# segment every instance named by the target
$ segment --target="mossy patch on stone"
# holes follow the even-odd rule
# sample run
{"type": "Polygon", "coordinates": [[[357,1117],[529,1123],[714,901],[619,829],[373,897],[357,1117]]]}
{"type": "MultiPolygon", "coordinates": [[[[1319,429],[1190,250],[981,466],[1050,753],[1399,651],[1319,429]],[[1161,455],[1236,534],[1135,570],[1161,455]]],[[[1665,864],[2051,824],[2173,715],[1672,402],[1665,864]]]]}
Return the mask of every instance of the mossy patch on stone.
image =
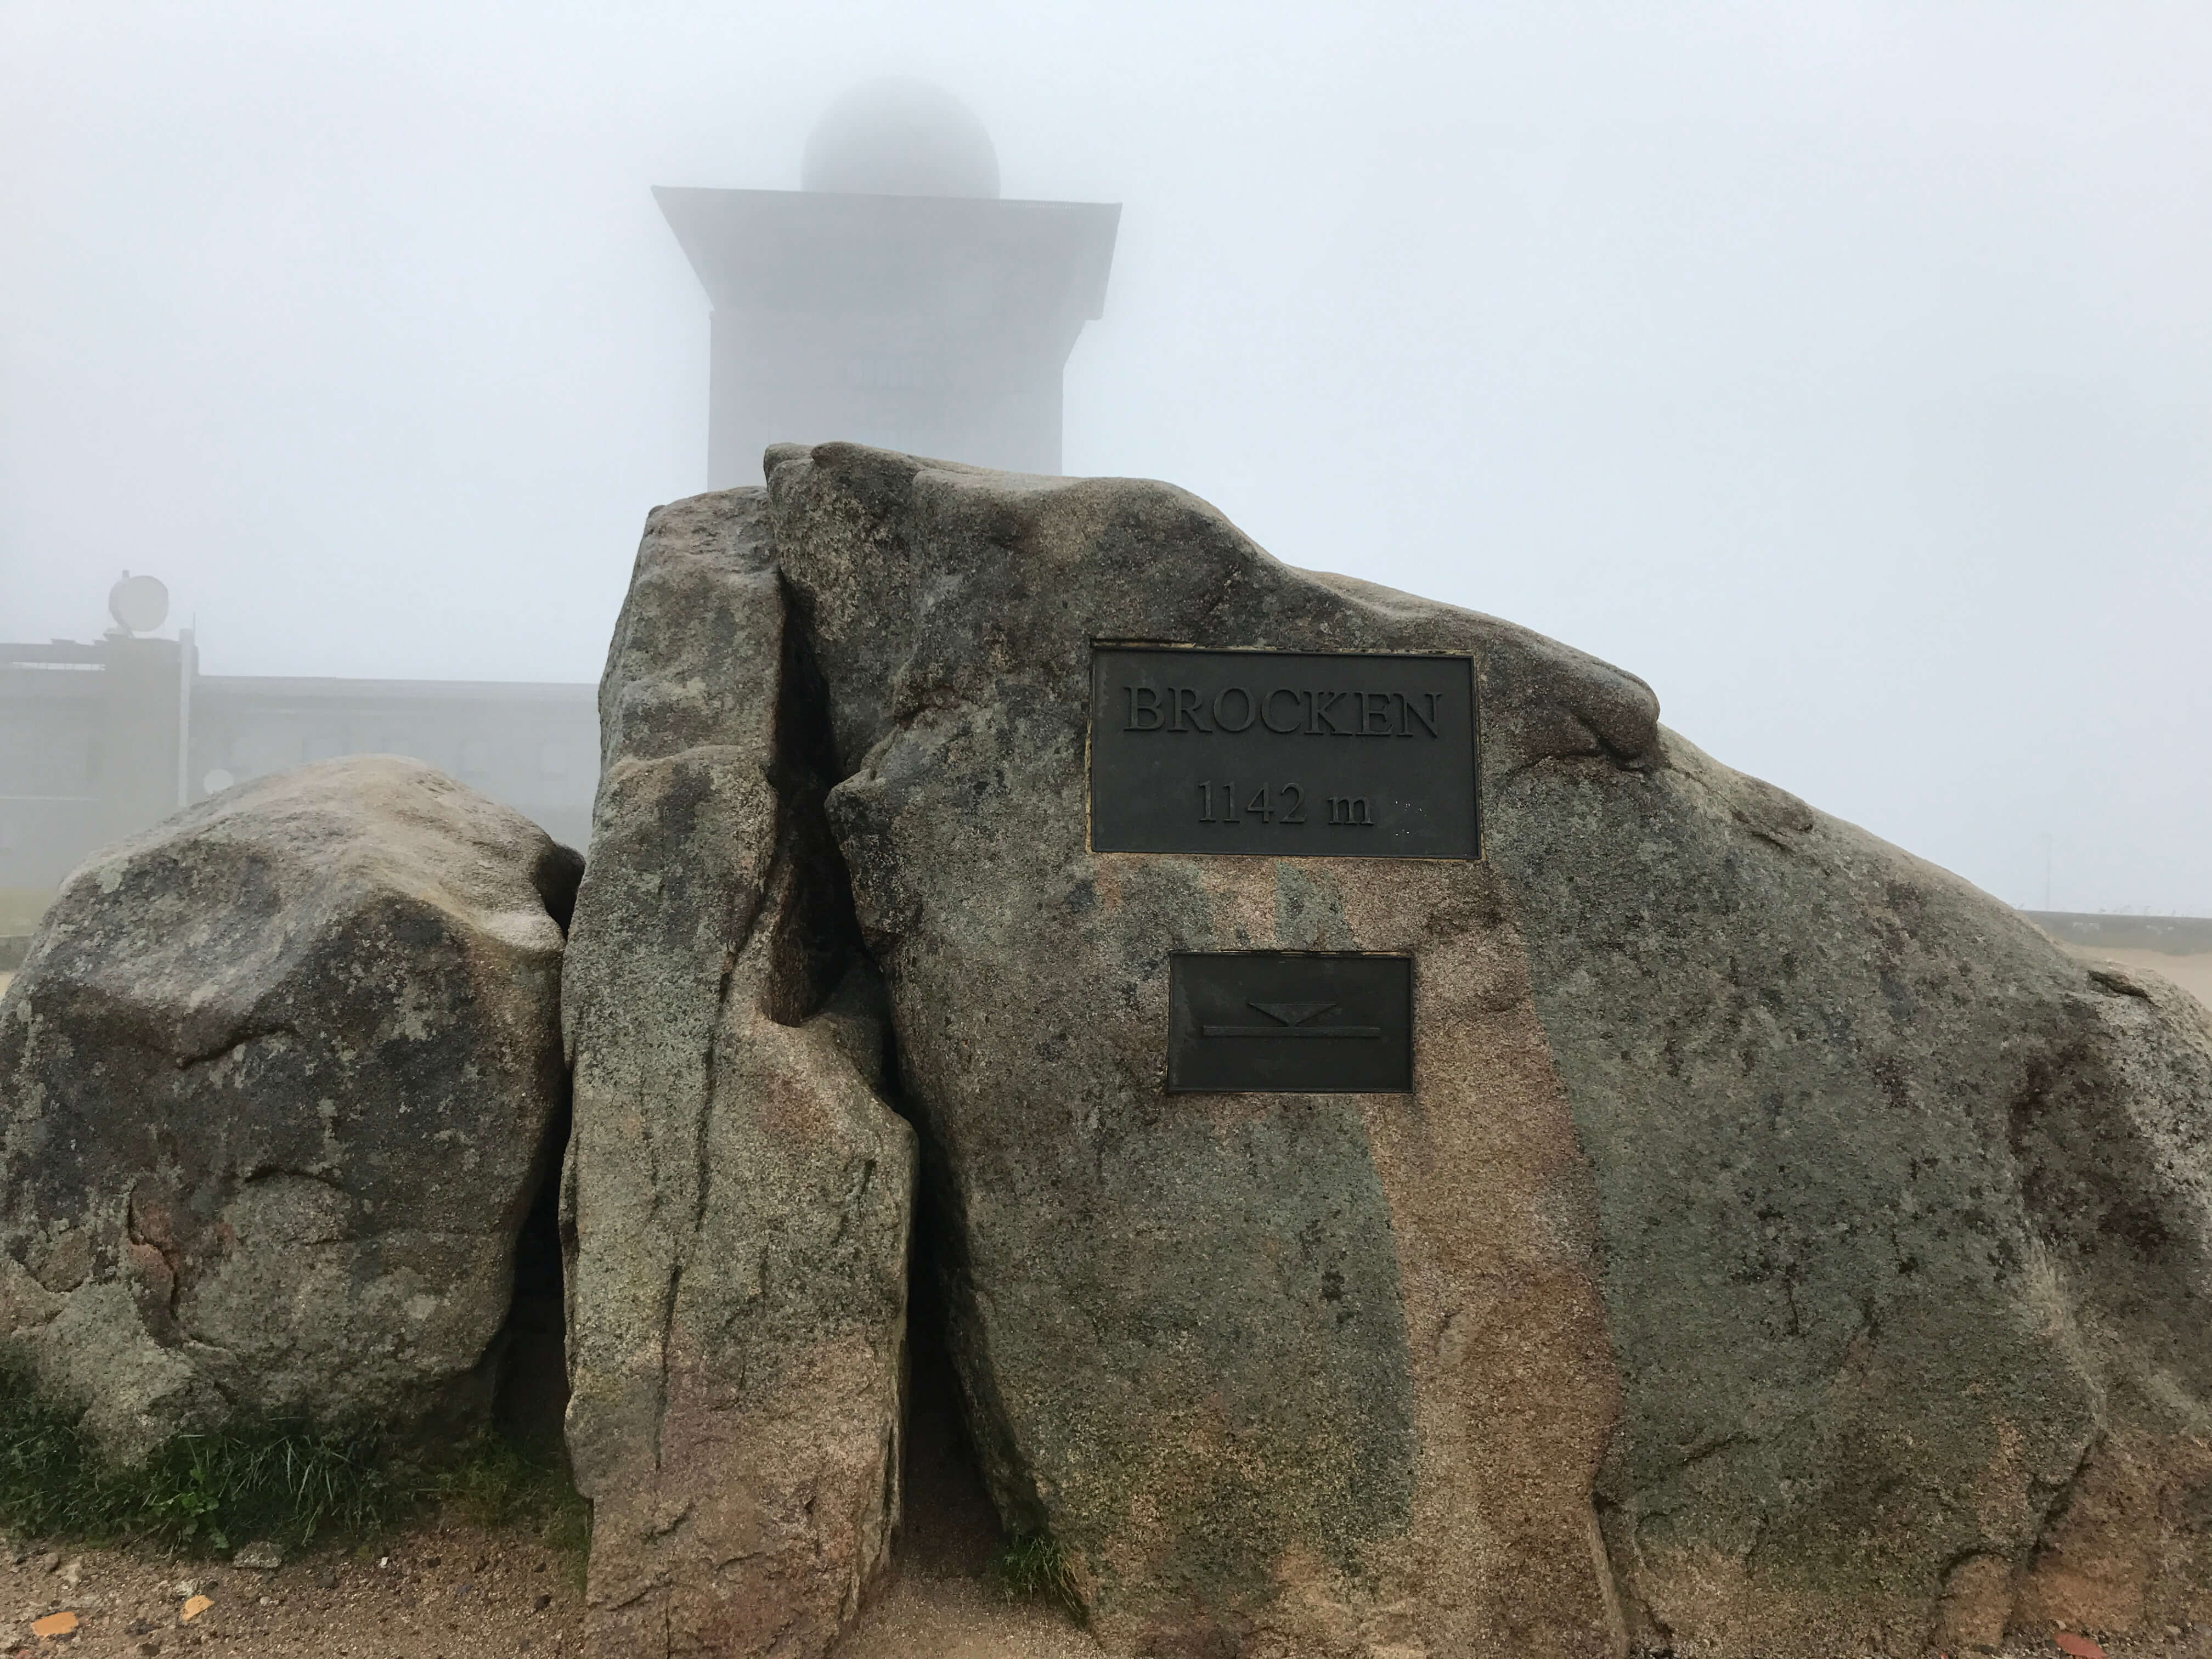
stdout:
{"type": "Polygon", "coordinates": [[[480,1437],[435,1467],[394,1459],[374,1433],[342,1433],[301,1424],[236,1424],[210,1433],[177,1435],[141,1463],[124,1467],[103,1461],[79,1427],[78,1413],[42,1395],[21,1371],[0,1369],[0,1526],[27,1539],[155,1544],[193,1554],[224,1553],[253,1542],[290,1552],[320,1543],[356,1544],[371,1541],[433,1506],[448,1505],[479,1526],[528,1528],[554,1547],[581,1550],[588,1536],[589,1512],[557,1462],[492,1433],[480,1437]]]}

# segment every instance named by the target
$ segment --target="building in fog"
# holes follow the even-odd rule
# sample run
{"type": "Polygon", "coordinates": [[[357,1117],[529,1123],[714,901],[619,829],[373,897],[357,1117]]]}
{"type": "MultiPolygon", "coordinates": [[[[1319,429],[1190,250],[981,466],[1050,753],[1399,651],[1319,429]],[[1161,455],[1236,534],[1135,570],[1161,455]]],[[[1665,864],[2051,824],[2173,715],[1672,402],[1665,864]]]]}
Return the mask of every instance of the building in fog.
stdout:
{"type": "Polygon", "coordinates": [[[585,846],[598,769],[596,692],[587,684],[204,676],[190,629],[173,639],[141,636],[161,620],[117,603],[118,626],[98,641],[0,645],[0,891],[49,893],[86,854],[233,784],[308,761],[356,753],[398,753],[425,761],[532,817],[564,843],[585,846]]]}
{"type": "Polygon", "coordinates": [[[192,684],[187,766],[188,795],[194,800],[236,781],[309,761],[362,753],[398,754],[424,761],[537,822],[557,840],[581,849],[586,845],[598,773],[597,687],[586,684],[207,676],[192,684]]]}
{"type": "Polygon", "coordinates": [[[880,82],[856,89],[827,112],[807,143],[799,191],[659,188],[656,198],[713,303],[708,476],[713,489],[761,482],[761,453],[770,442],[848,440],[1006,470],[1057,474],[1061,465],[1062,371],[1085,323],[1101,316],[1121,210],[1116,204],[1001,200],[996,149],[976,117],[948,94],[915,82],[880,82]]]}
{"type": "Polygon", "coordinates": [[[27,893],[47,891],[92,848],[158,822],[185,800],[191,688],[196,672],[196,653],[189,630],[176,640],[142,639],[120,626],[100,641],[0,646],[0,890],[27,893]]]}
{"type": "MultiPolygon", "coordinates": [[[[978,120],[951,96],[915,82],[888,82],[861,88],[831,107],[807,142],[799,191],[664,189],[656,197],[714,303],[708,487],[759,482],[761,453],[771,442],[847,439],[1010,470],[1055,474],[1061,465],[1061,373],[1085,322],[1101,316],[1118,222],[1118,205],[1001,199],[996,149],[978,120]]],[[[424,760],[531,817],[568,844],[586,846],[599,764],[595,687],[585,685],[204,676],[191,635],[150,637],[166,613],[166,593],[143,576],[118,585],[112,605],[118,625],[99,641],[0,645],[0,890],[46,893],[93,850],[233,784],[304,762],[354,753],[392,752],[424,760]]]]}

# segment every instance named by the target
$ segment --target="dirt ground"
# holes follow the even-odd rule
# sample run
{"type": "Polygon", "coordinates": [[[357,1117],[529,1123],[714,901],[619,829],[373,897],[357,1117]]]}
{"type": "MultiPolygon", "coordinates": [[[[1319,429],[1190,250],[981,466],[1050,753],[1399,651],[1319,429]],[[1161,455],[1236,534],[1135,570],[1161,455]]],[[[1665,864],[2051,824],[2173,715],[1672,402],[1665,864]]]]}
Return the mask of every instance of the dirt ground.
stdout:
{"type": "Polygon", "coordinates": [[[836,1650],[836,1659],[1103,1659],[1104,1652],[1054,1603],[1010,1601],[994,1568],[1004,1542],[994,1512],[957,1421],[956,1385],[933,1312],[927,1310],[915,1331],[910,1383],[906,1474],[906,1515],[891,1575],[836,1650]]]}
{"type": "Polygon", "coordinates": [[[371,1554],[313,1552],[268,1571],[125,1550],[49,1551],[12,1543],[0,1550],[0,1655],[191,1656],[198,1659],[504,1659],[517,1654],[572,1655],[580,1651],[582,1603],[574,1555],[544,1547],[524,1533],[434,1525],[396,1536],[371,1554]],[[75,1614],[74,1632],[48,1634],[33,1624],[58,1613],[75,1614]],[[199,1596],[208,1605],[185,1618],[199,1596]]]}
{"type": "MultiPolygon", "coordinates": [[[[520,1654],[571,1659],[581,1654],[582,1604],[575,1558],[515,1533],[440,1525],[390,1538],[374,1553],[314,1552],[270,1571],[177,1559],[152,1552],[0,1545],[0,1655],[12,1658],[170,1655],[206,1659],[500,1659],[520,1654]],[[37,1623],[59,1613],[75,1615],[73,1629],[47,1635],[37,1623]],[[209,1605],[187,1620],[195,1596],[209,1605]]],[[[988,1571],[976,1571],[973,1550],[924,1548],[909,1553],[837,1650],[838,1659],[1103,1659],[1103,1651],[1054,1606],[1009,1601],[988,1571]]]]}
{"type": "MultiPolygon", "coordinates": [[[[378,1557],[314,1553],[267,1571],[120,1550],[31,1551],[0,1547],[0,1652],[10,1658],[172,1655],[208,1659],[476,1659],[580,1655],[581,1605],[573,1556],[548,1550],[514,1534],[441,1527],[394,1537],[378,1557]],[[76,1615],[73,1631],[41,1638],[33,1624],[60,1612],[76,1615]],[[182,1616],[193,1596],[205,1596],[210,1605],[187,1622],[182,1616]]],[[[1103,1651],[1054,1607],[1009,1603],[988,1578],[906,1565],[879,1594],[838,1649],[838,1659],[1103,1659],[1103,1651]]]]}
{"type": "MultiPolygon", "coordinates": [[[[447,1522],[405,1530],[367,1550],[313,1552],[270,1570],[177,1559],[150,1551],[65,1549],[0,1540],[0,1657],[186,1655],[191,1659],[489,1659],[517,1655],[572,1659],[581,1653],[582,1601],[577,1556],[541,1544],[530,1533],[447,1522]],[[75,1614],[75,1630],[41,1638],[33,1622],[63,1612],[75,1614]],[[207,1597],[206,1608],[185,1619],[193,1596],[207,1597]]],[[[908,1431],[906,1522],[891,1572],[836,1650],[836,1659],[1103,1659],[1103,1651],[1054,1603],[1010,1601],[994,1568],[1003,1543],[992,1507],[956,1423],[949,1367],[939,1344],[917,1338],[908,1431]]]]}
{"type": "MultiPolygon", "coordinates": [[[[379,1556],[316,1553],[266,1571],[106,1549],[35,1554],[0,1544],[0,1655],[9,1659],[109,1659],[109,1656],[191,1656],[191,1659],[483,1659],[520,1654],[580,1659],[581,1604],[572,1555],[548,1549],[515,1534],[434,1526],[395,1537],[379,1556]],[[34,1635],[33,1622],[64,1611],[76,1616],[73,1631],[34,1635]],[[208,1605],[187,1622],[182,1615],[197,1596],[208,1605]]],[[[1050,1606],[1008,1603],[991,1581],[938,1563],[906,1561],[836,1649],[834,1659],[1105,1659],[1105,1650],[1050,1606]]],[[[2179,1659],[2212,1652],[2212,1634],[2202,1627],[2183,1638],[2160,1632],[2104,1646],[2108,1659],[2179,1659]]],[[[2014,1645],[1988,1659],[2057,1659],[2065,1650],[2050,1641],[2014,1645]]]]}

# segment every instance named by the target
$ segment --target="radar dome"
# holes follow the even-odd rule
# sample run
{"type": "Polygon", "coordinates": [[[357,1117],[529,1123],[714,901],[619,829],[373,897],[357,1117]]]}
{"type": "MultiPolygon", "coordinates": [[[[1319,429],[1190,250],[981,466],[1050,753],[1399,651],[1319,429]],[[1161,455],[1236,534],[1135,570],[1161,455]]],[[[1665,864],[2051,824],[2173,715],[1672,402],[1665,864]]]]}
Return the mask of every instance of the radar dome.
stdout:
{"type": "Polygon", "coordinates": [[[164,583],[151,575],[141,574],[133,576],[127,570],[110,591],[109,602],[110,615],[121,628],[131,633],[146,633],[160,627],[168,613],[168,592],[164,583]]]}
{"type": "Polygon", "coordinates": [[[974,112],[951,94],[929,83],[907,79],[884,79],[858,86],[837,100],[817,122],[807,142],[802,166],[801,187],[809,191],[901,195],[997,198],[1000,192],[999,165],[991,137],[974,112]]]}

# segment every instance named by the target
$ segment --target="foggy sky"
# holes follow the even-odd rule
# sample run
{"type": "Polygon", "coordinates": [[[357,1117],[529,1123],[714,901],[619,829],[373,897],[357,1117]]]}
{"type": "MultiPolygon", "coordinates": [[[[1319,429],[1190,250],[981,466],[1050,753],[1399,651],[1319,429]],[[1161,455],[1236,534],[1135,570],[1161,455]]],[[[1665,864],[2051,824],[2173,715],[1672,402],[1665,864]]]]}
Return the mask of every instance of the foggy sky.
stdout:
{"type": "Polygon", "coordinates": [[[1006,195],[1125,203],[1107,313],[1075,349],[1066,399],[1068,471],[1164,477],[1212,499],[1278,556],[1417,590],[1529,624],[1644,676],[1670,725],[1704,748],[2028,906],[2057,908],[2212,911],[2212,7],[2115,3],[1680,5],[814,4],[0,3],[0,639],[96,635],[108,584],[124,567],[165,578],[211,672],[595,679],[647,508],[704,487],[708,306],[647,187],[793,187],[811,121],[856,79],[924,76],[969,101],[996,137],[1006,195]]]}

